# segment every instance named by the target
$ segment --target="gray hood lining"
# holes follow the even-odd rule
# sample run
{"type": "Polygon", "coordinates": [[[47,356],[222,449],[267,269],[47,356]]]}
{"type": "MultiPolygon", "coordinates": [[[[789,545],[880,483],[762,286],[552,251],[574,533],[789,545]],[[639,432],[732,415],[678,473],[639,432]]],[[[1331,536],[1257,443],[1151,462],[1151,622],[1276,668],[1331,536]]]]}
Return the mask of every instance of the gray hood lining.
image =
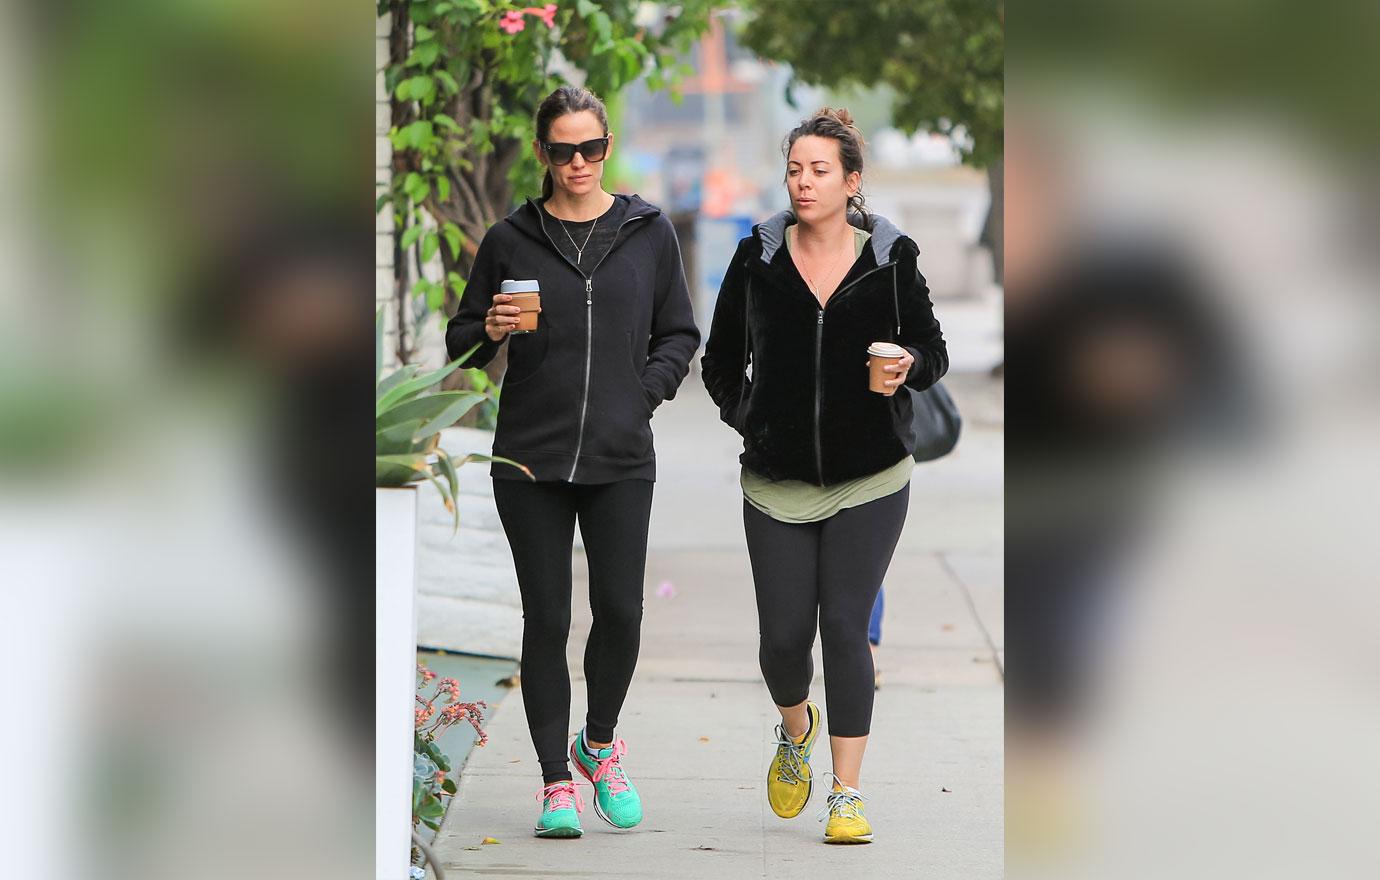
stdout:
{"type": "MultiPolygon", "coordinates": [[[[784,243],[786,228],[795,222],[795,215],[790,210],[783,210],[756,226],[757,234],[762,244],[762,261],[769,264],[784,243]]],[[[888,262],[893,245],[902,235],[899,229],[885,217],[875,214],[871,214],[872,225],[870,243],[877,266],[888,262]]],[[[848,217],[849,223],[858,228],[865,228],[861,214],[851,211],[848,217]]]]}

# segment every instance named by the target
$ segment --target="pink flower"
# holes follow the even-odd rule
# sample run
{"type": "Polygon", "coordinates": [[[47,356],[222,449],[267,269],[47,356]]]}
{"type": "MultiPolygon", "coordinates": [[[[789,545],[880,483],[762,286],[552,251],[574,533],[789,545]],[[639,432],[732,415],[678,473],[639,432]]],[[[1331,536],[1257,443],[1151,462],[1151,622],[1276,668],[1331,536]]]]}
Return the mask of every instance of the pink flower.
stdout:
{"type": "Polygon", "coordinates": [[[529,7],[522,10],[526,14],[530,14],[540,19],[548,29],[554,28],[554,20],[557,10],[556,4],[547,4],[543,7],[529,7]]]}
{"type": "Polygon", "coordinates": [[[500,29],[510,35],[515,34],[525,29],[525,20],[522,12],[516,11],[508,11],[502,18],[499,25],[500,29]]]}

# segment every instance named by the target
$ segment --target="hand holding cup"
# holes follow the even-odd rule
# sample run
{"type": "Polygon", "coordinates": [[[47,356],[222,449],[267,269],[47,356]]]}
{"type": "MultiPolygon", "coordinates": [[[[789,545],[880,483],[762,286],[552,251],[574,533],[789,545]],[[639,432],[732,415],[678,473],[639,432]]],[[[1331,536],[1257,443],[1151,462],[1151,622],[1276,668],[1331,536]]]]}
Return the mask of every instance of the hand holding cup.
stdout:
{"type": "Polygon", "coordinates": [[[913,356],[903,347],[889,343],[875,343],[868,348],[870,375],[870,390],[891,397],[904,382],[914,361],[913,356]]]}
{"type": "Polygon", "coordinates": [[[493,305],[486,314],[485,323],[485,331],[490,340],[500,343],[511,332],[516,328],[520,318],[521,308],[509,304],[512,300],[512,295],[500,293],[493,296],[493,305]]]}
{"type": "Polygon", "coordinates": [[[500,342],[508,335],[515,333],[529,333],[537,329],[540,306],[540,286],[536,280],[504,280],[500,286],[500,293],[493,296],[493,305],[486,314],[485,327],[486,334],[493,342],[500,342]]]}

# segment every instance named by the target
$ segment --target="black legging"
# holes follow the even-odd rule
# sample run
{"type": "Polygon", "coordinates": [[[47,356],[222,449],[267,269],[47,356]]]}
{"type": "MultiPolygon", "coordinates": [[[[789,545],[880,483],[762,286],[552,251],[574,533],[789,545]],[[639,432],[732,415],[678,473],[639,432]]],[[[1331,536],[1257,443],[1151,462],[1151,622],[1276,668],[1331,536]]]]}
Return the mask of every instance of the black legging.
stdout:
{"type": "Polygon", "coordinates": [[[522,599],[524,622],[520,673],[526,717],[545,783],[571,779],[566,749],[571,694],[566,649],[571,619],[573,533],[578,518],[589,568],[589,592],[593,623],[583,657],[588,696],[586,730],[594,742],[610,742],[635,668],[639,647],[648,527],[654,483],[640,479],[594,485],[497,479],[493,482],[496,505],[512,551],[522,599]]]}
{"type": "Polygon", "coordinates": [[[909,485],[892,494],[854,508],[847,508],[822,521],[796,524],[777,521],[744,501],[744,522],[759,611],[760,664],[773,701],[779,706],[795,706],[808,698],[813,672],[812,650],[817,620],[823,655],[829,734],[851,738],[869,734],[874,694],[873,663],[868,641],[868,627],[872,607],[898,541],[907,512],[909,485]]]}

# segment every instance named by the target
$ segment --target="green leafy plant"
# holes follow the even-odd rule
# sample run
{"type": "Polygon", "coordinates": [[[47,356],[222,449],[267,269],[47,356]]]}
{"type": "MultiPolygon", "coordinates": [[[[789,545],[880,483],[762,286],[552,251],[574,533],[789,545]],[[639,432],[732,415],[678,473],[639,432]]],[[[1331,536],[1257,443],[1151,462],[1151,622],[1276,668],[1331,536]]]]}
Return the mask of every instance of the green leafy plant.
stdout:
{"type": "Polygon", "coordinates": [[[533,5],[497,0],[379,0],[378,15],[390,15],[390,59],[383,78],[390,97],[393,172],[376,205],[379,210],[391,202],[399,249],[420,265],[440,257],[442,282],[416,276],[409,294],[424,316],[444,313],[446,303],[460,300],[478,243],[489,226],[508,213],[517,195],[537,194],[542,170],[532,151],[535,109],[547,94],[574,77],[608,102],[641,76],[654,89],[670,87],[693,71],[683,60],[694,40],[706,30],[715,0],[682,0],[674,5],[627,0],[579,0],[533,5]]]}
{"type": "Polygon", "coordinates": [[[435,485],[447,509],[454,515],[457,529],[459,522],[455,497],[458,492],[457,468],[470,461],[498,462],[516,467],[532,478],[531,470],[509,459],[472,453],[457,460],[440,446],[440,434],[480,402],[492,400],[491,391],[474,390],[438,392],[431,390],[472,355],[473,349],[438,370],[420,375],[418,365],[408,364],[381,379],[383,322],[381,311],[376,319],[376,486],[383,488],[405,486],[427,480],[435,485]]]}
{"type": "Polygon", "coordinates": [[[452,771],[449,759],[439,747],[435,739],[456,723],[470,723],[477,735],[476,748],[487,745],[487,735],[482,727],[483,713],[488,707],[485,701],[465,702],[459,701],[459,682],[451,677],[436,682],[430,698],[423,693],[437,676],[420,662],[417,666],[418,684],[415,714],[413,799],[412,807],[413,825],[423,824],[436,831],[445,812],[443,798],[452,797],[457,793],[456,782],[447,775],[452,771]],[[445,701],[438,710],[437,703],[444,697],[445,701]]]}

